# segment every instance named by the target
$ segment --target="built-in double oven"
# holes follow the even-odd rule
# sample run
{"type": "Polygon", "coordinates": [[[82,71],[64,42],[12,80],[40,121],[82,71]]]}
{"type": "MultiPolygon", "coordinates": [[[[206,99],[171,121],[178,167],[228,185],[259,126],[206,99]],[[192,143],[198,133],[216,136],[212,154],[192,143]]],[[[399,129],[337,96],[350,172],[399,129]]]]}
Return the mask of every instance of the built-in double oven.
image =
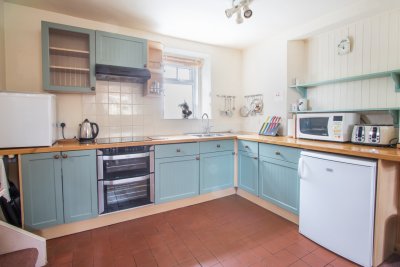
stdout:
{"type": "Polygon", "coordinates": [[[154,146],[133,146],[131,147],[120,147],[100,149],[97,152],[98,184],[99,214],[103,214],[131,208],[150,204],[154,202],[154,146]]]}

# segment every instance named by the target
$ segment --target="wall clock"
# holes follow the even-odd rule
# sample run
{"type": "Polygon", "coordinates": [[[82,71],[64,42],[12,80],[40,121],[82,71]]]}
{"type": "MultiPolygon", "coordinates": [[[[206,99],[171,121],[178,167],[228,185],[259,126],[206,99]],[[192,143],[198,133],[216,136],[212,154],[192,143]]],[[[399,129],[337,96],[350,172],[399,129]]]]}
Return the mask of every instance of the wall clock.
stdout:
{"type": "Polygon", "coordinates": [[[337,46],[337,49],[338,55],[345,55],[351,52],[351,44],[350,39],[351,38],[347,37],[343,39],[342,39],[337,46]]]}

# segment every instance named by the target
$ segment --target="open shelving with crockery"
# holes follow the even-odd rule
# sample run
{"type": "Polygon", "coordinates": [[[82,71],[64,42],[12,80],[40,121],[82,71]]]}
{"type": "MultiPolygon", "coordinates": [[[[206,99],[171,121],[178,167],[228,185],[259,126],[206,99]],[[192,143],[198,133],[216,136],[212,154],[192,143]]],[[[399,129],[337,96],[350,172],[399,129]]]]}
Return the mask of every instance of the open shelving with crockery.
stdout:
{"type": "Polygon", "coordinates": [[[42,27],[43,63],[43,79],[45,90],[64,92],[94,92],[95,88],[94,65],[94,61],[95,57],[94,52],[94,31],[63,25],[43,22],[42,27]]]}

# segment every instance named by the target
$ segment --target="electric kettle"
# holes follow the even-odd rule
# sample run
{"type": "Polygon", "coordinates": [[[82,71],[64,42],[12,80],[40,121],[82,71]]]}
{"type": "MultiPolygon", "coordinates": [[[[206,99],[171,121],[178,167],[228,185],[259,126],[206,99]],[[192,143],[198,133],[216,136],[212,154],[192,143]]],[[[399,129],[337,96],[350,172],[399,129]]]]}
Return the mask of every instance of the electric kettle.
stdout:
{"type": "Polygon", "coordinates": [[[93,122],[91,122],[87,119],[85,119],[80,126],[79,137],[79,141],[82,143],[90,143],[94,141],[94,140],[97,136],[99,132],[99,128],[97,124],[93,122]]]}

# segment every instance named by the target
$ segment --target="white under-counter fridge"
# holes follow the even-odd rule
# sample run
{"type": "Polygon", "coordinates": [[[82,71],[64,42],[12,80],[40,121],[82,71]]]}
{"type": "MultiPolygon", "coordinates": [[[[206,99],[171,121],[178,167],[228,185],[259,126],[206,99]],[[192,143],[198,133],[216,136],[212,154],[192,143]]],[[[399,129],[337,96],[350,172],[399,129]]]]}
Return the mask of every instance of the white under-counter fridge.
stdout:
{"type": "Polygon", "coordinates": [[[372,160],[324,153],[303,151],[299,160],[300,194],[299,232],[322,246],[343,257],[363,266],[372,266],[375,197],[376,175],[376,161],[372,160]]]}

